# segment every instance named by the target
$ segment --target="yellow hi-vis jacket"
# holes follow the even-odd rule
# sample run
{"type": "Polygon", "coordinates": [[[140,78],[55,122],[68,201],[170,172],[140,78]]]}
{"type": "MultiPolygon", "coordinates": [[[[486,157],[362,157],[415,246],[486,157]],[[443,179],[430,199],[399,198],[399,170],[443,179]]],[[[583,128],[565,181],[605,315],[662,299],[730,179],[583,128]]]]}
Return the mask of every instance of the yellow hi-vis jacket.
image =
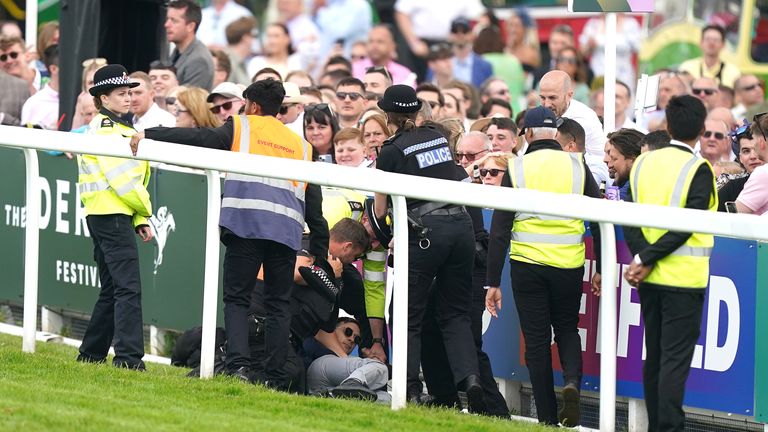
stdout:
{"type": "MultiPolygon", "coordinates": [[[[584,221],[531,214],[517,213],[513,225],[510,248],[510,259],[523,262],[566,269],[570,269],[583,266],[585,261],[585,247],[583,238],[585,231],[584,221]]],[[[581,154],[548,149],[542,149],[515,159],[510,159],[509,172],[513,187],[564,194],[583,194],[586,172],[581,154]]]]}
{"type": "MultiPolygon", "coordinates": [[[[696,172],[703,163],[711,168],[709,162],[690,153],[677,149],[673,146],[643,154],[636,160],[630,173],[630,185],[633,201],[641,203],[685,208],[692,180],[696,172]]],[[[707,234],[693,233],[686,243],[671,254],[656,262],[645,282],[680,288],[707,288],[709,277],[709,259],[714,243],[714,236],[707,234]]],[[[649,228],[642,228],[643,235],[650,244],[657,242],[668,230],[649,228]]],[[[713,192],[710,199],[708,211],[716,211],[717,201],[716,186],[713,179],[713,192]]]]}
{"type": "MultiPolygon", "coordinates": [[[[147,218],[153,213],[147,186],[150,178],[150,167],[148,162],[137,160],[84,154],[77,157],[79,174],[78,185],[81,200],[86,210],[86,215],[124,214],[132,216],[133,227],[148,224],[147,218]]],[[[112,119],[102,111],[90,122],[88,133],[100,136],[116,136],[129,137],[137,133],[133,128],[112,119]]]]}

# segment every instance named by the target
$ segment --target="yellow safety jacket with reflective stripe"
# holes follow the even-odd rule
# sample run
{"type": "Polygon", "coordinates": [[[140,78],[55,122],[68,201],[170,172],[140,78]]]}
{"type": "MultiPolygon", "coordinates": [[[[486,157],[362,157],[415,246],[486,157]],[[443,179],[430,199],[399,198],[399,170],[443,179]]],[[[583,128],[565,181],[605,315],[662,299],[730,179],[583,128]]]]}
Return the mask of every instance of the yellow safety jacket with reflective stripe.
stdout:
{"type": "MultiPolygon", "coordinates": [[[[123,214],[132,216],[134,227],[147,224],[147,219],[152,213],[152,206],[147,188],[150,178],[150,164],[146,161],[84,154],[77,157],[79,174],[78,181],[78,190],[87,215],[123,214]]],[[[98,113],[89,125],[88,134],[103,136],[112,136],[129,137],[137,133],[133,128],[113,120],[103,113],[98,113]]]]}
{"type": "MultiPolygon", "coordinates": [[[[585,247],[583,238],[585,230],[584,221],[517,212],[513,226],[510,247],[510,259],[528,263],[569,269],[583,266],[585,259],[585,247]]],[[[581,154],[548,149],[542,149],[509,161],[509,172],[513,187],[563,194],[583,194],[585,182],[585,169],[581,154]]]]}
{"type": "MultiPolygon", "coordinates": [[[[693,177],[701,165],[705,164],[712,170],[709,161],[672,146],[643,154],[636,160],[630,173],[630,185],[633,201],[640,203],[676,207],[685,207],[693,177]]],[[[707,288],[709,277],[709,259],[714,243],[714,236],[707,234],[693,233],[685,244],[669,255],[656,262],[645,282],[680,288],[707,288]]],[[[650,244],[657,242],[668,230],[649,228],[642,228],[643,235],[650,244]]],[[[708,210],[715,211],[718,206],[716,188],[713,175],[713,187],[708,210]]]]}
{"type": "MultiPolygon", "coordinates": [[[[387,248],[380,246],[375,249],[367,252],[363,260],[363,276],[366,310],[367,316],[373,318],[384,318],[386,281],[386,270],[387,248]]],[[[323,215],[327,222],[330,230],[339,221],[344,218],[350,218],[361,223],[365,207],[366,196],[359,192],[348,189],[322,186],[323,200],[323,215]]]]}

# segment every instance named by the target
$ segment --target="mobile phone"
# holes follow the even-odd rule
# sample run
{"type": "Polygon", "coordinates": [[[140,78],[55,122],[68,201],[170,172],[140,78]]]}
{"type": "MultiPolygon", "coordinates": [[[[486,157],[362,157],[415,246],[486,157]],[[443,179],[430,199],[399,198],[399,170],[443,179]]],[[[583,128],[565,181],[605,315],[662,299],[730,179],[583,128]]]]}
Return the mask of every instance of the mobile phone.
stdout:
{"type": "Polygon", "coordinates": [[[332,163],[332,157],[330,154],[327,154],[323,155],[318,155],[318,160],[322,162],[328,163],[332,163]]]}
{"type": "Polygon", "coordinates": [[[727,213],[738,213],[735,202],[733,201],[728,201],[724,203],[724,205],[727,213]]]}

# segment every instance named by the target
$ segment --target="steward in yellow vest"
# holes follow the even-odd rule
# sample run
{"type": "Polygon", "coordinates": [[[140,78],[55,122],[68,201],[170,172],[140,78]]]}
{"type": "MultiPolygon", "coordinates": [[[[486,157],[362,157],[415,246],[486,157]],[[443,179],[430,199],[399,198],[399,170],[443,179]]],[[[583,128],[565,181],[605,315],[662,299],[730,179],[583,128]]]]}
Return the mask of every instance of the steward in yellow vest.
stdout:
{"type": "MultiPolygon", "coordinates": [[[[577,329],[584,271],[585,249],[583,237],[585,230],[583,221],[542,215],[508,212],[496,210],[493,215],[490,236],[488,256],[486,307],[494,317],[501,306],[500,281],[506,247],[509,251],[512,288],[523,334],[525,338],[525,359],[528,367],[540,423],[555,425],[559,423],[569,427],[578,425],[580,418],[579,398],[582,373],[581,340],[577,329]],[[565,384],[563,392],[564,408],[558,413],[552,377],[551,337],[553,330],[558,348],[565,384]]],[[[599,198],[599,189],[581,154],[565,152],[555,138],[557,121],[553,112],[544,107],[537,107],[526,112],[522,133],[530,144],[524,156],[510,160],[509,167],[502,180],[502,187],[524,188],[558,194],[576,194],[599,198]]]]}
{"type": "MultiPolygon", "coordinates": [[[[705,292],[709,279],[709,259],[714,243],[712,234],[673,232],[661,229],[624,227],[624,234],[634,258],[625,275],[626,280],[638,289],[645,328],[646,359],[643,372],[644,395],[648,414],[648,430],[669,431],[684,431],[685,417],[682,407],[685,385],[696,343],[699,336],[705,292]]],[[[635,162],[630,173],[629,197],[637,203],[715,211],[717,207],[717,193],[714,174],[709,162],[694,155],[692,150],[701,134],[712,121],[705,121],[708,113],[702,102],[693,96],[685,95],[671,98],[666,108],[667,128],[672,138],[670,146],[642,154],[635,162]]]]}
{"type": "MultiPolygon", "coordinates": [[[[94,243],[94,255],[99,268],[101,291],[83,339],[78,360],[84,362],[104,362],[113,339],[115,352],[114,366],[140,370],[145,368],[142,358],[144,354],[143,329],[138,251],[134,235],[134,229],[146,243],[154,237],[146,221],[153,212],[147,187],[150,176],[149,164],[145,161],[83,154],[78,156],[79,181],[78,190],[86,212],[88,229],[94,243]]],[[[125,122],[121,117],[129,112],[130,106],[129,88],[139,85],[128,80],[126,69],[120,65],[107,65],[96,71],[94,78],[95,85],[89,90],[100,113],[89,124],[88,134],[106,137],[130,137],[136,132],[130,123],[125,122]]]]}
{"type": "MultiPolygon", "coordinates": [[[[324,257],[328,255],[328,226],[322,216],[322,197],[319,187],[296,181],[230,173],[225,180],[220,218],[221,240],[226,247],[224,262],[224,309],[227,344],[226,373],[246,382],[259,381],[274,389],[289,390],[298,385],[285,373],[284,366],[289,357],[295,357],[294,347],[289,343],[290,323],[290,287],[293,283],[296,252],[300,249],[305,220],[310,230],[310,253],[324,257]],[[264,303],[266,310],[264,375],[252,375],[248,331],[248,312],[255,280],[262,263],[264,272],[264,303]]],[[[135,154],[141,138],[146,138],[242,153],[245,158],[248,154],[296,160],[312,161],[313,148],[276,118],[285,97],[285,90],[280,82],[268,79],[252,83],[242,94],[246,100],[245,115],[231,117],[219,128],[151,128],[134,136],[130,144],[135,154]]]]}

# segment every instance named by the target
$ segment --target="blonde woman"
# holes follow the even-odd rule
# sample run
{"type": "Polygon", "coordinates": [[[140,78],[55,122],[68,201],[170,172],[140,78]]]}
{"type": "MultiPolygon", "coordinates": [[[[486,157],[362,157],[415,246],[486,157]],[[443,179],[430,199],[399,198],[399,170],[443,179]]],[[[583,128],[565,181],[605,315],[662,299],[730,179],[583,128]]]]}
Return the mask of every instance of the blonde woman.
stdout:
{"type": "Polygon", "coordinates": [[[377,158],[383,144],[392,134],[387,124],[386,116],[382,113],[374,111],[371,114],[367,113],[362,118],[360,129],[362,133],[362,142],[365,146],[366,150],[366,157],[372,161],[377,158]]]}
{"type": "Polygon", "coordinates": [[[174,106],[177,118],[176,127],[184,127],[195,128],[199,127],[210,128],[221,126],[222,122],[210,111],[210,107],[207,98],[209,93],[204,89],[196,87],[191,87],[178,92],[174,106]]]}
{"type": "Polygon", "coordinates": [[[500,186],[504,174],[508,168],[509,160],[517,157],[512,153],[508,153],[494,152],[481,159],[479,165],[479,172],[483,185],[500,186]]]}

